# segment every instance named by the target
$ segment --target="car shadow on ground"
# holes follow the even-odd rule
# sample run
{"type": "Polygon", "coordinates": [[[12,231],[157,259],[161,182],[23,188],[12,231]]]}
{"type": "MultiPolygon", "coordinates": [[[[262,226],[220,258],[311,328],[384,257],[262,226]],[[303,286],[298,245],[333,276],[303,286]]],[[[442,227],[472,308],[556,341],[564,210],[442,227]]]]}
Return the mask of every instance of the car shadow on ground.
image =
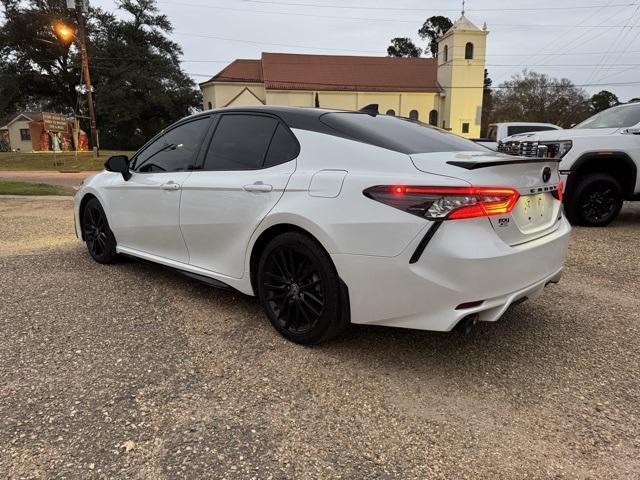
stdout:
{"type": "MultiPolygon", "coordinates": [[[[559,328],[549,317],[552,313],[547,306],[558,292],[546,292],[542,297],[510,308],[498,322],[477,324],[469,334],[454,332],[436,332],[366,325],[350,325],[339,337],[319,345],[307,347],[288,342],[277,342],[277,348],[287,349],[287,355],[303,358],[309,355],[321,358],[331,357],[338,363],[348,363],[355,367],[364,368],[373,365],[378,369],[393,371],[400,369],[431,369],[431,375],[439,373],[444,378],[458,375],[454,371],[463,368],[462,376],[467,377],[473,372],[484,375],[483,366],[499,358],[504,369],[522,368],[521,351],[548,349],[550,345],[549,338],[556,337],[569,327],[567,323],[559,328]]],[[[194,303],[213,313],[223,304],[231,324],[223,327],[229,331],[214,333],[229,341],[229,349],[235,349],[240,342],[244,351],[264,349],[263,344],[281,339],[264,314],[257,299],[232,290],[217,289],[158,265],[127,259],[120,267],[134,275],[149,278],[175,290],[175,295],[181,302],[194,303]]],[[[530,363],[525,368],[552,369],[553,365],[534,365],[530,363]]],[[[216,324],[209,324],[207,331],[216,330],[216,324]]],[[[547,290],[558,288],[551,285],[547,290]]],[[[562,363],[560,354],[558,368],[562,363]]]]}

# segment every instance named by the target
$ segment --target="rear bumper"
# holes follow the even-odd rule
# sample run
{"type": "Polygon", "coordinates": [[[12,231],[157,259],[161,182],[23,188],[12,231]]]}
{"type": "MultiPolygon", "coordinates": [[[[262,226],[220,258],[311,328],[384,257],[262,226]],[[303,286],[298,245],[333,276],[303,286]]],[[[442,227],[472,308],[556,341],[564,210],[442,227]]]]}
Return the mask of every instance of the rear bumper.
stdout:
{"type": "Polygon", "coordinates": [[[560,219],[557,229],[544,237],[513,247],[504,243],[487,224],[488,219],[482,218],[444,223],[435,234],[416,263],[410,264],[409,260],[429,226],[396,258],[337,254],[332,256],[341,277],[348,286],[351,304],[351,318],[353,323],[372,324],[438,331],[450,331],[463,317],[477,313],[481,321],[496,321],[512,303],[525,297],[531,299],[540,295],[547,284],[559,280],[567,250],[571,227],[564,218],[560,219]],[[465,302],[483,302],[473,308],[456,310],[465,302]]]}

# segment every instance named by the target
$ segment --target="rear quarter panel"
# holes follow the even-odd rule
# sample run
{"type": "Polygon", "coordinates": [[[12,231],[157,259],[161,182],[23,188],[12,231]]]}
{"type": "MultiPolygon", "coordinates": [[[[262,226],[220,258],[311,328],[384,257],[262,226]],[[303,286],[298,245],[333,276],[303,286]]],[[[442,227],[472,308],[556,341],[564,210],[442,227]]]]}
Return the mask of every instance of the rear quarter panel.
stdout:
{"type": "MultiPolygon", "coordinates": [[[[413,165],[408,155],[346,139],[303,130],[293,130],[302,145],[296,171],[291,177],[284,195],[260,226],[253,241],[267,228],[278,223],[291,223],[306,229],[316,237],[330,253],[384,256],[398,256],[431,222],[372,200],[363,194],[364,189],[377,185],[396,184],[463,186],[467,184],[458,179],[420,172],[413,165]],[[343,176],[337,176],[342,183],[338,196],[311,196],[309,189],[313,176],[325,170],[340,170],[347,173],[343,176]]],[[[450,157],[451,153],[442,153],[443,163],[450,157]]]]}

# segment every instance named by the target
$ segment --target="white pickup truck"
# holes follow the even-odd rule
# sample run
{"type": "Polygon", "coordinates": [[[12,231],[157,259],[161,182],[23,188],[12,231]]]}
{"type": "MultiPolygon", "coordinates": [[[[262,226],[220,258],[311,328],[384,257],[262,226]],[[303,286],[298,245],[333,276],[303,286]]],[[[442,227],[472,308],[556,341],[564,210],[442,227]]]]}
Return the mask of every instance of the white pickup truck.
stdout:
{"type": "Polygon", "coordinates": [[[493,150],[497,150],[498,142],[504,138],[519,134],[533,132],[548,130],[559,130],[561,127],[548,123],[524,122],[505,122],[503,123],[493,123],[489,125],[486,138],[473,139],[475,142],[493,150]]]}
{"type": "Polygon", "coordinates": [[[574,224],[589,226],[606,226],[618,215],[624,200],[640,200],[640,180],[637,175],[640,165],[640,103],[631,103],[610,108],[594,115],[571,129],[558,130],[508,137],[499,142],[497,151],[524,157],[558,158],[561,177],[564,184],[564,204],[567,217],[574,224]]]}

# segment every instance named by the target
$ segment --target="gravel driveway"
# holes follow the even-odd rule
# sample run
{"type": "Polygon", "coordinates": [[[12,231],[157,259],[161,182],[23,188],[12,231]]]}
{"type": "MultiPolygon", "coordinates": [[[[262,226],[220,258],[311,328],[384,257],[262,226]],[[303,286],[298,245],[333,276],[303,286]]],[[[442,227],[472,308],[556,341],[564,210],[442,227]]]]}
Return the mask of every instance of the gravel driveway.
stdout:
{"type": "Polygon", "coordinates": [[[640,477],[640,206],[626,206],[619,220],[607,229],[575,229],[565,276],[559,285],[550,286],[540,300],[515,306],[496,324],[480,324],[469,336],[355,326],[336,341],[309,349],[282,340],[268,323],[255,300],[233,292],[215,290],[157,266],[130,261],[109,267],[95,264],[73,235],[72,202],[67,198],[0,198],[0,478],[312,478],[441,478],[445,479],[546,478],[636,478],[640,477]]]}

